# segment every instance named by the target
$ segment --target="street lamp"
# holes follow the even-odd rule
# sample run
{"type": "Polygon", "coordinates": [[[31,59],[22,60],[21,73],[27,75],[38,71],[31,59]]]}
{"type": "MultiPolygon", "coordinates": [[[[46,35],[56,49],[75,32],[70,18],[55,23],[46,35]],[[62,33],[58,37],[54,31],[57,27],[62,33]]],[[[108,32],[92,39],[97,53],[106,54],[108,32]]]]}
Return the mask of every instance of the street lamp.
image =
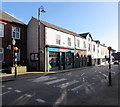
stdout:
{"type": "Polygon", "coordinates": [[[41,41],[40,38],[41,40],[40,36],[40,32],[41,34],[40,29],[40,13],[45,13],[47,11],[45,11],[43,6],[42,5],[39,9],[38,7],[38,70],[40,70],[40,58],[41,46],[41,41]]]}
{"type": "Polygon", "coordinates": [[[13,50],[13,68],[14,66],[14,61],[15,63],[14,58],[14,47],[16,43],[15,39],[12,40],[13,50]]]}
{"type": "Polygon", "coordinates": [[[109,81],[109,86],[113,85],[111,83],[111,57],[110,52],[111,54],[112,47],[108,47],[109,53],[109,77],[108,75],[109,81]]]}

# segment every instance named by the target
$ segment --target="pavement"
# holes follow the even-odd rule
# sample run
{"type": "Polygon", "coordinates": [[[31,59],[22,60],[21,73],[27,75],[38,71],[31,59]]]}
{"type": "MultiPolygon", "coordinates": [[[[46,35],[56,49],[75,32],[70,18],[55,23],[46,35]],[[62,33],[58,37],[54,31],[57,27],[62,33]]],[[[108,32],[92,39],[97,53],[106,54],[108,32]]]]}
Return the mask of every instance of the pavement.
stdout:
{"type": "Polygon", "coordinates": [[[58,71],[42,72],[36,71],[21,73],[17,73],[17,75],[15,79],[15,74],[6,74],[0,75],[0,79],[2,82],[13,81],[19,79],[24,79],[28,78],[37,77],[49,75],[53,74],[62,73],[68,72],[76,70],[85,69],[90,68],[88,67],[84,67],[80,68],[70,69],[58,71]]]}

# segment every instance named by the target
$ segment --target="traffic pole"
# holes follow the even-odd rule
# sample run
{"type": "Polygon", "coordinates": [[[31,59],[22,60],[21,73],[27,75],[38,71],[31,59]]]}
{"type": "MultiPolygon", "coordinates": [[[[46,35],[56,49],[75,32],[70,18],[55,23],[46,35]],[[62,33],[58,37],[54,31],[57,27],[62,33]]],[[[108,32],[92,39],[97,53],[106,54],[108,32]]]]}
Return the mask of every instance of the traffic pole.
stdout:
{"type": "Polygon", "coordinates": [[[112,48],[110,47],[108,47],[109,53],[109,73],[108,78],[109,82],[109,86],[112,86],[111,73],[111,60],[110,53],[112,48]]]}

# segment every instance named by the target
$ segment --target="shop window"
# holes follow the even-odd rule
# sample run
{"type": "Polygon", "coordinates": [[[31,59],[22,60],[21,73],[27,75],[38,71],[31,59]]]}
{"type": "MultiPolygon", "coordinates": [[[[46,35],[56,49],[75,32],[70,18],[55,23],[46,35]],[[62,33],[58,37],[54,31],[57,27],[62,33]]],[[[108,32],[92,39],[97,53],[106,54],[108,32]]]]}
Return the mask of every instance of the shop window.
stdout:
{"type": "Polygon", "coordinates": [[[0,37],[4,37],[4,24],[1,24],[0,22],[0,37]]]}
{"type": "Polygon", "coordinates": [[[58,67],[59,65],[59,53],[55,52],[50,52],[49,55],[49,64],[53,67],[58,67]]]}
{"type": "Polygon", "coordinates": [[[0,48],[0,62],[3,62],[4,60],[4,49],[2,48],[0,48]]]}
{"type": "Polygon", "coordinates": [[[20,28],[18,27],[13,27],[12,25],[12,38],[16,39],[20,39],[20,28]]]}
{"type": "Polygon", "coordinates": [[[71,46],[71,38],[68,37],[68,46],[71,46]]]}
{"type": "Polygon", "coordinates": [[[56,35],[56,44],[59,44],[60,45],[61,38],[60,35],[56,35]]]}
{"type": "Polygon", "coordinates": [[[66,65],[72,65],[73,56],[72,53],[66,53],[66,65]]]}

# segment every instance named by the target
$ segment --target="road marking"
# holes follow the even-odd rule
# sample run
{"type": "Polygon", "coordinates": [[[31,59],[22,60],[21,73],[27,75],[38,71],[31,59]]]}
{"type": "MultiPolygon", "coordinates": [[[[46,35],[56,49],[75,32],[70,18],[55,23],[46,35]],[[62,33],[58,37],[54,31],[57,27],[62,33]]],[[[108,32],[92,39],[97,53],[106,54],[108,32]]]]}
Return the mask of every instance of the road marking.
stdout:
{"type": "Polygon", "coordinates": [[[68,79],[62,78],[64,79],[59,79],[47,82],[45,84],[49,85],[52,84],[56,83],[67,80],[68,79]]]}
{"type": "Polygon", "coordinates": [[[81,85],[76,87],[72,89],[70,90],[73,91],[74,91],[82,87],[84,85],[81,85]]]}
{"type": "Polygon", "coordinates": [[[5,92],[1,94],[0,93],[0,97],[2,95],[6,95],[4,94],[10,93],[10,91],[6,91],[8,92],[5,92]]]}
{"type": "Polygon", "coordinates": [[[19,93],[23,92],[19,90],[14,90],[15,92],[19,93]]]}
{"type": "Polygon", "coordinates": [[[36,101],[41,103],[45,103],[46,101],[42,99],[36,99],[36,101]]]}
{"type": "Polygon", "coordinates": [[[25,94],[26,97],[31,97],[33,96],[29,94],[25,94]]]}
{"type": "Polygon", "coordinates": [[[73,81],[65,83],[62,84],[57,87],[64,88],[65,88],[69,86],[78,82],[80,81],[73,80],[73,81]]]}
{"type": "Polygon", "coordinates": [[[58,77],[54,77],[50,78],[49,77],[45,78],[41,78],[33,80],[32,82],[43,82],[44,81],[56,79],[58,77]]]}
{"type": "Polygon", "coordinates": [[[6,88],[9,90],[14,89],[11,87],[6,88]]]}
{"type": "Polygon", "coordinates": [[[7,86],[2,85],[2,89],[3,88],[7,86]]]}
{"type": "Polygon", "coordinates": [[[82,73],[81,76],[82,76],[86,73],[82,73]]]}

